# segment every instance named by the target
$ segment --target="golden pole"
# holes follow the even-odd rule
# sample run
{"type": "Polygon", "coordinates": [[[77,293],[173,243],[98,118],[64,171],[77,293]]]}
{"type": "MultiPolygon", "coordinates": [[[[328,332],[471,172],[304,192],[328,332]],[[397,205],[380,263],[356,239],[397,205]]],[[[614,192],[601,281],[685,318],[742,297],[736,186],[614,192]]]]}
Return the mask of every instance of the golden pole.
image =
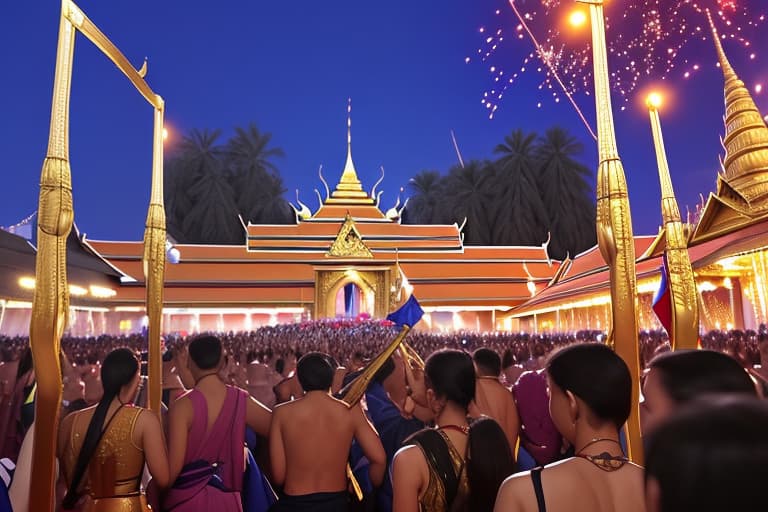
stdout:
{"type": "Polygon", "coordinates": [[[659,95],[652,95],[647,99],[661,186],[661,202],[662,216],[665,228],[665,249],[672,309],[672,328],[669,334],[672,349],[696,349],[698,345],[699,321],[697,289],[687,247],[687,238],[682,221],[671,180],[665,149],[659,113],[660,99],[659,95]]]}
{"type": "Polygon", "coordinates": [[[576,0],[589,5],[592,35],[599,160],[597,175],[597,238],[600,251],[609,268],[611,299],[611,321],[607,341],[628,366],[632,377],[633,387],[633,405],[627,425],[627,438],[628,456],[638,464],[642,464],[642,449],[639,416],[639,355],[637,317],[637,295],[634,241],[626,181],[623,166],[618,154],[611,104],[603,6],[603,0],[576,0]]]}
{"type": "Polygon", "coordinates": [[[399,333],[388,346],[361,371],[361,373],[340,392],[340,399],[351,407],[358,403],[362,397],[376,373],[401,344],[411,329],[409,325],[403,325],[399,333]]]}
{"type": "Polygon", "coordinates": [[[151,194],[145,228],[144,241],[143,266],[146,288],[146,311],[149,319],[148,334],[149,359],[148,364],[148,403],[151,410],[159,414],[162,395],[162,355],[160,351],[163,299],[163,289],[166,258],[166,223],[163,193],[163,127],[164,109],[163,100],[157,95],[157,102],[160,106],[155,109],[154,122],[153,163],[151,194]]]}
{"type": "MultiPolygon", "coordinates": [[[[30,341],[37,381],[36,410],[36,423],[32,457],[31,480],[35,485],[30,488],[29,510],[40,511],[53,510],[55,495],[55,459],[62,391],[60,359],[60,339],[66,325],[69,306],[69,295],[66,271],[66,242],[73,223],[73,210],[71,174],[68,156],[69,105],[74,47],[75,29],[79,30],[107,55],[156,109],[156,126],[153,177],[153,195],[147,224],[153,228],[162,227],[163,248],[160,259],[153,253],[148,259],[152,264],[151,274],[153,283],[151,301],[162,303],[162,266],[164,262],[164,215],[158,215],[157,198],[159,193],[159,209],[162,214],[162,99],[154,94],[143,79],[145,69],[136,71],[127,60],[71,0],[62,0],[48,149],[42,168],[38,212],[38,248],[36,258],[36,279],[30,327],[30,341]],[[161,269],[159,274],[160,292],[157,291],[158,274],[157,267],[161,269]]],[[[151,363],[159,367],[159,323],[155,320],[156,345],[151,363]]],[[[155,245],[156,231],[149,238],[155,245]]],[[[155,381],[159,380],[160,370],[157,368],[155,381]]]]}
{"type": "Polygon", "coordinates": [[[33,445],[31,481],[35,483],[30,489],[29,509],[36,511],[53,510],[55,495],[55,463],[58,427],[62,396],[61,370],[59,357],[61,337],[67,322],[69,298],[66,270],[66,242],[73,223],[73,209],[71,175],[68,154],[69,105],[75,29],[65,17],[68,3],[63,0],[58,41],[48,148],[41,172],[37,235],[36,276],[30,327],[30,341],[37,383],[35,412],[36,424],[33,445]]]}

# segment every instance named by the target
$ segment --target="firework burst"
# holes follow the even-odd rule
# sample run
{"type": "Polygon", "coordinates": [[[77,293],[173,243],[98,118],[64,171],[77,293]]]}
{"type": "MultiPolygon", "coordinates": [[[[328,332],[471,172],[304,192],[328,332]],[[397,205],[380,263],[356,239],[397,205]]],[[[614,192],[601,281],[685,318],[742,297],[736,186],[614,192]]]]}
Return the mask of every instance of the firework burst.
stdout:
{"type": "MultiPolygon", "coordinates": [[[[713,48],[701,46],[711,37],[707,24],[706,9],[712,12],[722,38],[734,42],[729,46],[740,49],[745,58],[753,60],[759,57],[752,39],[762,37],[759,32],[765,29],[768,7],[764,0],[653,0],[627,1],[611,0],[606,3],[606,27],[612,86],[621,98],[621,110],[625,109],[634,91],[646,81],[689,79],[705,66],[715,66],[716,58],[713,48]]],[[[542,78],[538,86],[542,94],[537,106],[548,96],[555,102],[569,100],[588,128],[592,132],[577,102],[577,95],[589,95],[592,85],[591,47],[585,7],[570,0],[505,0],[495,12],[494,23],[489,27],[480,27],[482,43],[473,56],[465,58],[467,63],[481,63],[488,71],[493,85],[483,93],[482,101],[491,118],[500,107],[505,92],[527,72],[536,71],[542,78]]]]}

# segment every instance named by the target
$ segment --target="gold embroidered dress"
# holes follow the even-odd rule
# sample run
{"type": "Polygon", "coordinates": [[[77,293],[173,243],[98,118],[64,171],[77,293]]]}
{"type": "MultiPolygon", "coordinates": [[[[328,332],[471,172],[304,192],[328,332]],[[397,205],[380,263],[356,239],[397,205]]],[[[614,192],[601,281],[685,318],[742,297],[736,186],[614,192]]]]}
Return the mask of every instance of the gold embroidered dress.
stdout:
{"type": "MultiPolygon", "coordinates": [[[[87,469],[84,492],[88,497],[83,512],[147,512],[151,510],[140,488],[145,459],[143,450],[133,443],[133,434],[136,422],[144,408],[129,406],[121,406],[117,411],[114,418],[108,426],[87,469]]],[[[68,457],[73,468],[83,442],[86,425],[82,413],[76,413],[72,426],[68,457]]]]}

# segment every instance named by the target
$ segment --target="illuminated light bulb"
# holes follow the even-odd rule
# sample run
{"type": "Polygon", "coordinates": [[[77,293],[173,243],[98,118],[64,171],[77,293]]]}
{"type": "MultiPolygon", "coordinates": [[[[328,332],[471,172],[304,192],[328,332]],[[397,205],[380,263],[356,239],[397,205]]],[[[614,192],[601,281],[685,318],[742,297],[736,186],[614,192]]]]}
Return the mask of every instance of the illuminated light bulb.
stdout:
{"type": "Polygon", "coordinates": [[[663,103],[663,99],[661,95],[657,92],[652,92],[647,96],[646,103],[649,108],[659,109],[663,103]]]}
{"type": "Polygon", "coordinates": [[[570,14],[568,20],[570,25],[577,28],[582,26],[587,22],[587,17],[583,10],[576,10],[570,14]]]}
{"type": "Polygon", "coordinates": [[[29,289],[30,290],[35,288],[35,278],[29,277],[21,277],[18,281],[19,286],[25,289],[29,289]]]}

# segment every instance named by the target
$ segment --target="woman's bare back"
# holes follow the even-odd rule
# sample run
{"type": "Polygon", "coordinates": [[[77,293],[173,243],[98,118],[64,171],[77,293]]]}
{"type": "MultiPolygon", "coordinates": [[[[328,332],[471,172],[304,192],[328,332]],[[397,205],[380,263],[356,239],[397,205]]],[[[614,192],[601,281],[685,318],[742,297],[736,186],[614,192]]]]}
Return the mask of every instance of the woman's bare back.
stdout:
{"type": "MultiPolygon", "coordinates": [[[[583,510],[593,512],[645,512],[643,468],[630,463],[615,471],[605,471],[585,459],[573,458],[546,467],[541,473],[541,480],[547,512],[563,512],[577,510],[583,510]]],[[[498,512],[537,512],[539,509],[530,472],[516,474],[506,481],[500,490],[495,509],[498,512]]]]}

